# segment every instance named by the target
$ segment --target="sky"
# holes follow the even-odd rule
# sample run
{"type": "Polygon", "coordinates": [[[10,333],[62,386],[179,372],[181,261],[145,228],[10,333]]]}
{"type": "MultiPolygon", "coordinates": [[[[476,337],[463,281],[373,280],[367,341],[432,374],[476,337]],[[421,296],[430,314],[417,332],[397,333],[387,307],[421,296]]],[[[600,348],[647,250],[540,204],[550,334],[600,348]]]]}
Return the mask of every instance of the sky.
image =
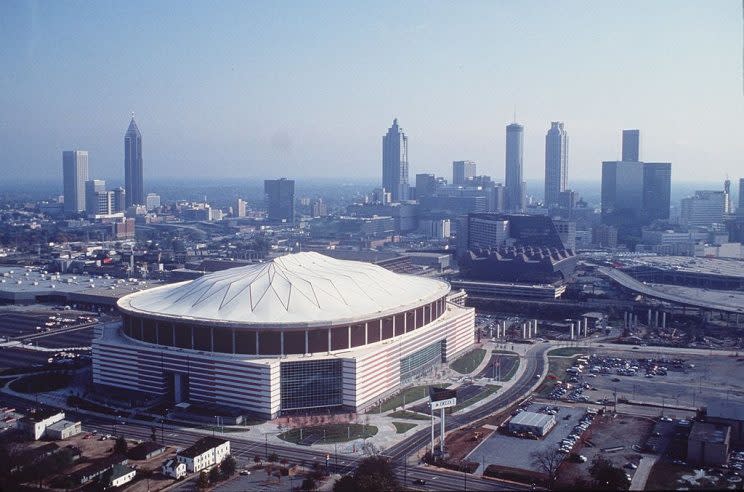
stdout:
{"type": "Polygon", "coordinates": [[[88,149],[91,178],[123,178],[123,138],[132,111],[143,136],[145,178],[381,177],[381,138],[396,117],[408,136],[411,183],[416,172],[431,172],[451,178],[452,160],[476,160],[479,173],[503,179],[505,127],[514,117],[525,126],[525,175],[528,180],[544,177],[544,136],[552,121],[563,121],[569,135],[569,181],[599,179],[602,160],[619,159],[621,129],[640,128],[643,160],[673,162],[673,181],[713,181],[744,176],[744,127],[742,5],[741,0],[671,1],[413,1],[398,2],[272,1],[29,1],[3,0],[0,8],[0,180],[61,179],[62,150],[88,149]]]}

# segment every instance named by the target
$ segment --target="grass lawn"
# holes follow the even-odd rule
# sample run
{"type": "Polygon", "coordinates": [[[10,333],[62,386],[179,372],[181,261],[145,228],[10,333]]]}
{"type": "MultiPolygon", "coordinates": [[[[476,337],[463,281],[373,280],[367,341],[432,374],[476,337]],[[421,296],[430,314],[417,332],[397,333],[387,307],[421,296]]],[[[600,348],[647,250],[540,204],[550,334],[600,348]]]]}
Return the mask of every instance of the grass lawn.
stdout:
{"type": "Polygon", "coordinates": [[[37,374],[22,377],[10,383],[9,387],[15,391],[23,393],[28,393],[47,392],[57,390],[65,387],[69,385],[72,379],[71,375],[61,374],[37,374]]]}
{"type": "Polygon", "coordinates": [[[329,424],[323,425],[292,429],[278,435],[280,439],[296,444],[300,443],[308,445],[314,444],[346,442],[355,439],[373,437],[378,431],[377,426],[358,424],[329,424]]]}
{"type": "Polygon", "coordinates": [[[405,422],[393,422],[392,424],[394,425],[396,429],[396,433],[401,434],[402,434],[415,427],[416,427],[416,424],[409,423],[405,422]]]}
{"type": "MultiPolygon", "coordinates": [[[[404,401],[407,405],[415,401],[428,396],[429,392],[429,385],[423,385],[421,386],[415,386],[407,388],[384,401],[379,405],[372,407],[369,413],[379,413],[397,409],[403,405],[404,401]]],[[[440,385],[433,385],[437,387],[445,387],[448,385],[442,384],[440,385]]]]}
{"type": "Polygon", "coordinates": [[[590,349],[583,347],[561,347],[548,352],[548,356],[555,356],[572,357],[578,355],[590,355],[590,349]]]}
{"type": "Polygon", "coordinates": [[[486,384],[483,390],[474,396],[464,401],[460,402],[455,406],[448,409],[449,412],[452,413],[458,411],[479,401],[495,393],[501,387],[498,385],[486,384]]]}
{"type": "Polygon", "coordinates": [[[537,391],[538,396],[547,396],[554,387],[554,381],[558,380],[563,381],[566,376],[566,369],[574,365],[575,359],[578,355],[572,358],[564,357],[548,357],[549,363],[546,377],[540,386],[537,391]]]}
{"type": "Polygon", "coordinates": [[[486,353],[486,349],[476,348],[465,354],[450,364],[450,368],[461,374],[467,374],[475,370],[482,361],[486,353]]]}
{"type": "Polygon", "coordinates": [[[404,411],[400,410],[387,415],[390,417],[398,419],[421,420],[428,420],[431,418],[416,412],[408,411],[404,411]]]}

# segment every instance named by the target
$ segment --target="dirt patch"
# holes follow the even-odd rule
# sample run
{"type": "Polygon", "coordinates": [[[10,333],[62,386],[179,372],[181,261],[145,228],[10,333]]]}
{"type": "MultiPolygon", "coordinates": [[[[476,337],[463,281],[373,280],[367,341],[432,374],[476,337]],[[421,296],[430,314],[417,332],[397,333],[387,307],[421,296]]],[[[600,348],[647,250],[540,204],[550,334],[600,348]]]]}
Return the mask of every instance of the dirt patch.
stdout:
{"type": "MultiPolygon", "coordinates": [[[[653,420],[647,418],[616,414],[605,414],[596,417],[586,434],[574,449],[575,453],[586,456],[586,463],[575,463],[565,460],[559,471],[558,485],[568,487],[573,484],[590,481],[589,469],[594,459],[598,456],[608,459],[616,466],[623,467],[630,462],[637,465],[640,460],[641,456],[632,446],[642,447],[652,431],[654,424],[653,420]]],[[[633,470],[627,470],[631,475],[633,470]]]]}
{"type": "Polygon", "coordinates": [[[481,426],[475,427],[474,426],[451,432],[447,437],[446,446],[450,456],[450,461],[464,460],[467,455],[479,444],[489,437],[494,431],[481,426]]]}

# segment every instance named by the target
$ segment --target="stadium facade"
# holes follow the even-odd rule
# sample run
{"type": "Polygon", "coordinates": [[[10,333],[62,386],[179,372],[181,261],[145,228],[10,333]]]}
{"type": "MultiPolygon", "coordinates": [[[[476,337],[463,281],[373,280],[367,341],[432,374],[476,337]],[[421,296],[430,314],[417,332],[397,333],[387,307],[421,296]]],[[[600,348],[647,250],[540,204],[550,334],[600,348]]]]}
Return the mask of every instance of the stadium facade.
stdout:
{"type": "Polygon", "coordinates": [[[121,297],[117,305],[124,318],[121,325],[105,327],[93,341],[93,380],[96,385],[127,389],[155,395],[166,395],[173,402],[201,403],[242,409],[269,419],[285,413],[325,408],[358,411],[365,410],[436,364],[450,360],[474,345],[474,309],[464,307],[464,292],[452,292],[448,283],[433,279],[397,274],[370,263],[339,260],[315,253],[297,253],[262,263],[212,273],[191,281],[163,286],[121,297]]]}

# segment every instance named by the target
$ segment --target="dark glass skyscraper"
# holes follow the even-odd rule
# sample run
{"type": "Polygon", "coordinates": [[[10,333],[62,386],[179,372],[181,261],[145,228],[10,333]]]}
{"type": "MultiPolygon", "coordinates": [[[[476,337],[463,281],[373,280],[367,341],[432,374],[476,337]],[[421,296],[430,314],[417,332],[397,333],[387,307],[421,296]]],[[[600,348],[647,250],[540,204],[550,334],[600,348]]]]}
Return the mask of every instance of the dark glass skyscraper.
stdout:
{"type": "Polygon", "coordinates": [[[463,186],[467,183],[468,179],[473,179],[476,175],[476,163],[472,161],[454,161],[452,166],[453,170],[453,185],[458,186],[463,186]]]}
{"type": "Polygon", "coordinates": [[[553,206],[558,204],[560,193],[566,190],[567,186],[568,142],[567,132],[565,131],[563,122],[551,122],[551,127],[546,134],[545,155],[545,190],[544,203],[545,207],[553,206]]]}
{"type": "Polygon", "coordinates": [[[268,213],[268,220],[275,222],[283,222],[293,224],[295,216],[295,203],[294,180],[289,180],[284,178],[273,180],[265,180],[264,185],[267,209],[268,213]]]}
{"type": "Polygon", "coordinates": [[[395,202],[409,199],[409,179],[407,137],[399,127],[397,119],[394,119],[393,124],[382,138],[382,184],[386,191],[391,192],[391,200],[395,202]]]}
{"type": "Polygon", "coordinates": [[[125,178],[126,206],[128,207],[134,204],[145,204],[143,180],[142,138],[133,116],[130,123],[124,138],[125,156],[125,178]]]}
{"type": "Polygon", "coordinates": [[[507,210],[511,212],[520,212],[524,211],[526,205],[525,186],[523,179],[523,126],[516,123],[512,123],[506,127],[506,147],[505,170],[506,201],[505,206],[507,210]]]}
{"type": "Polygon", "coordinates": [[[632,129],[630,130],[623,130],[622,135],[622,161],[631,162],[640,162],[640,131],[637,129],[632,129]]]}
{"type": "Polygon", "coordinates": [[[643,208],[644,222],[650,222],[657,220],[665,220],[669,219],[670,213],[671,172],[671,163],[644,163],[643,208]]]}
{"type": "Polygon", "coordinates": [[[73,214],[84,211],[86,206],[86,195],[85,183],[88,179],[88,151],[75,150],[73,151],[63,151],[63,181],[64,203],[64,212],[73,214]]]}

